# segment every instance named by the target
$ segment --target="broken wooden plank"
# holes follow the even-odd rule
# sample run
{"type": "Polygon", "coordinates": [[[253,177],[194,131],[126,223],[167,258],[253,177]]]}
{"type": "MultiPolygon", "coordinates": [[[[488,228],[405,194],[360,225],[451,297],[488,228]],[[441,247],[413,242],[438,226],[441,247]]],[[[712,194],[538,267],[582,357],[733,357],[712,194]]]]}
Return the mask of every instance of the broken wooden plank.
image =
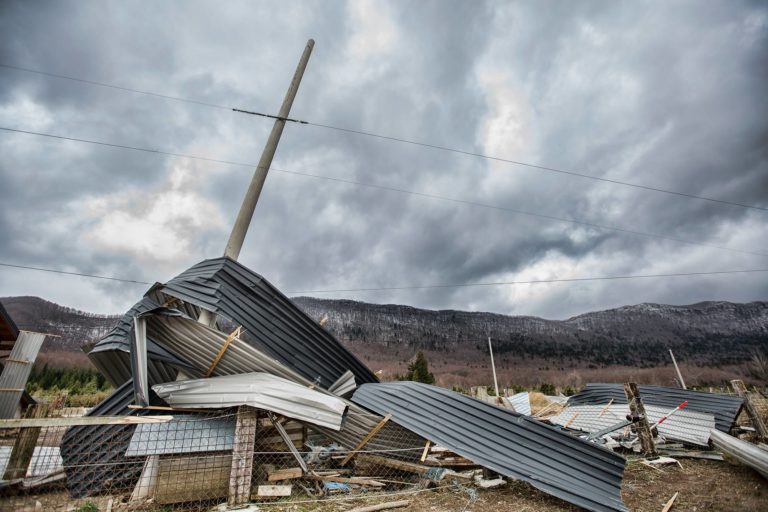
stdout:
{"type": "Polygon", "coordinates": [[[407,500],[402,500],[398,501],[359,507],[355,508],[348,511],[349,512],[375,512],[379,511],[405,507],[409,505],[410,502],[407,500]]]}
{"type": "MultiPolygon", "coordinates": [[[[357,455],[357,461],[361,463],[382,466],[398,470],[404,472],[413,473],[422,476],[432,469],[431,467],[414,463],[388,458],[376,455],[364,454],[357,455]]],[[[450,471],[449,470],[448,476],[462,480],[472,481],[473,477],[450,471]]]]}
{"type": "Polygon", "coordinates": [[[259,498],[272,498],[287,497],[291,496],[292,490],[292,485],[259,485],[257,488],[257,492],[256,496],[259,498]]]}
{"type": "Polygon", "coordinates": [[[210,377],[223,356],[234,339],[238,339],[241,334],[242,326],[238,326],[233,332],[229,334],[219,351],[215,357],[205,375],[205,377],[210,377]]]}
{"type": "Polygon", "coordinates": [[[304,472],[308,470],[306,463],[299,452],[291,439],[285,430],[281,422],[275,418],[273,413],[269,412],[268,414],[272,420],[275,428],[278,432],[294,457],[297,461],[304,472]]]}
{"type": "Polygon", "coordinates": [[[342,466],[346,465],[356,453],[358,451],[364,447],[370,440],[372,438],[384,427],[391,417],[391,414],[387,414],[377,425],[372,428],[370,432],[366,435],[350,453],[345,457],[341,463],[342,466]]]}
{"type": "Polygon", "coordinates": [[[427,440],[422,454],[420,459],[422,463],[423,462],[424,462],[428,454],[430,448],[431,442],[428,440],[427,440]]]}
{"type": "Polygon", "coordinates": [[[679,492],[676,492],[667,503],[666,503],[661,512],[669,512],[669,511],[672,507],[673,506],[675,501],[679,494],[679,492]]]}
{"type": "Polygon", "coordinates": [[[352,477],[330,476],[324,476],[309,474],[303,478],[310,480],[316,480],[326,482],[344,483],[364,485],[375,487],[384,487],[385,484],[369,477],[352,477]]]}
{"type": "Polygon", "coordinates": [[[93,416],[71,417],[49,418],[34,418],[8,419],[0,420],[0,429],[14,428],[59,427],[79,426],[102,425],[132,425],[146,423],[166,423],[173,419],[173,416],[93,416]]]}
{"type": "Polygon", "coordinates": [[[235,435],[229,475],[228,490],[228,503],[231,507],[246,504],[250,497],[251,481],[253,466],[254,448],[257,425],[257,409],[247,406],[239,406],[237,413],[235,435]]]}
{"type": "Polygon", "coordinates": [[[602,417],[612,404],[614,400],[613,398],[611,399],[610,399],[608,403],[603,407],[598,415],[598,419],[600,417],[602,417]]]}
{"type": "Polygon", "coordinates": [[[579,413],[577,412],[578,413],[574,413],[572,417],[563,425],[563,428],[568,428],[571,423],[578,417],[579,413]]]}
{"type": "Polygon", "coordinates": [[[303,474],[302,468],[298,467],[292,468],[276,469],[274,465],[266,464],[261,467],[266,471],[268,481],[278,481],[296,478],[301,478],[303,474]]]}
{"type": "MultiPolygon", "coordinates": [[[[33,427],[29,428],[22,428],[19,432],[10,455],[3,478],[5,480],[11,480],[22,479],[26,477],[28,467],[31,461],[33,454],[41,429],[40,427],[33,427]]],[[[48,411],[48,404],[40,403],[29,407],[25,413],[26,419],[33,419],[44,418],[48,411]]]]}

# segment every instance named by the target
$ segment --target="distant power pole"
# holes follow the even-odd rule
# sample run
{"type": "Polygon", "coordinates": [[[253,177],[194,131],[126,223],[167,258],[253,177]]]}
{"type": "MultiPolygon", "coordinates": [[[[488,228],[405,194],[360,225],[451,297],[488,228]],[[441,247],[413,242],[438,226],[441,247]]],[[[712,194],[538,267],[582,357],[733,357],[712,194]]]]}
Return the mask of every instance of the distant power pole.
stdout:
{"type": "Polygon", "coordinates": [[[683,389],[687,389],[686,385],[684,381],[677,363],[673,353],[671,349],[669,349],[669,352],[672,359],[673,364],[675,368],[678,378],[680,384],[683,389]]]}
{"type": "Polygon", "coordinates": [[[489,349],[491,364],[493,372],[493,376],[497,402],[501,400],[499,393],[499,389],[498,387],[496,371],[494,362],[492,346],[491,337],[488,337],[489,349]]]}
{"type": "Polygon", "coordinates": [[[237,260],[253,215],[254,211],[269,170],[287,118],[296,95],[314,45],[314,40],[310,39],[305,48],[278,114],[278,118],[275,122],[255,171],[251,182],[244,198],[224,252],[224,256],[237,260]]]}

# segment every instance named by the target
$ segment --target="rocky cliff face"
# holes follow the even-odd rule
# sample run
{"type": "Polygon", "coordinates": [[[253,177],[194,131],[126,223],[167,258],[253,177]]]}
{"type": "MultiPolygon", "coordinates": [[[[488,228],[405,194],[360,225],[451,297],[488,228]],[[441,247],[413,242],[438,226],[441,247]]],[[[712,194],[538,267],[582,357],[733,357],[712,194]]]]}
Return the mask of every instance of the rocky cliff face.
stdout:
{"type": "MultiPolygon", "coordinates": [[[[678,356],[692,363],[707,365],[733,364],[749,359],[755,350],[768,351],[768,301],[739,304],[724,302],[706,302],[684,306],[641,304],[585,314],[561,321],[532,317],[446,310],[432,311],[397,305],[379,305],[346,300],[333,300],[299,297],[294,302],[316,321],[328,316],[325,327],[343,341],[354,342],[355,352],[409,352],[420,349],[454,354],[464,358],[487,351],[487,336],[494,338],[494,350],[500,354],[508,353],[518,359],[545,359],[578,365],[596,364],[600,365],[621,364],[643,366],[668,362],[667,348],[672,348],[678,356]]],[[[48,341],[45,350],[80,351],[82,346],[95,341],[111,329],[119,316],[95,315],[60,306],[36,297],[10,297],[0,299],[20,328],[61,335],[48,341]]]]}

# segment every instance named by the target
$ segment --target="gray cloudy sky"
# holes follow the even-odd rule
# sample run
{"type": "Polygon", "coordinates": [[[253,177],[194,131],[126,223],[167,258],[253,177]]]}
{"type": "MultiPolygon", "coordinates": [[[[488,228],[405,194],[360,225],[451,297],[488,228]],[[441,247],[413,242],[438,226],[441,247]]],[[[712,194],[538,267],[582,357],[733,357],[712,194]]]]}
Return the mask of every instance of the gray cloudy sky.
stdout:
{"type": "MultiPolygon", "coordinates": [[[[276,113],[307,38],[317,42],[292,112],[293,117],[740,203],[768,207],[768,8],[763,2],[479,2],[475,1],[115,2],[34,2],[4,0],[0,5],[0,63],[261,112],[276,113]]],[[[427,193],[695,241],[702,246],[581,226],[486,208],[271,171],[239,260],[287,292],[297,291],[768,268],[768,257],[718,249],[712,245],[768,253],[768,213],[547,172],[500,162],[315,127],[288,124],[272,167],[427,193]]],[[[201,259],[220,256],[252,169],[0,131],[0,262],[163,282],[201,259]]],[[[0,126],[241,162],[256,162],[273,122],[263,118],[0,68],[0,126]]],[[[312,295],[438,308],[470,309],[561,318],[586,311],[642,302],[689,303],[705,300],[768,300],[768,274],[721,276],[312,295]]],[[[0,268],[0,295],[34,295],[93,312],[122,312],[141,296],[146,286],[0,268]]]]}

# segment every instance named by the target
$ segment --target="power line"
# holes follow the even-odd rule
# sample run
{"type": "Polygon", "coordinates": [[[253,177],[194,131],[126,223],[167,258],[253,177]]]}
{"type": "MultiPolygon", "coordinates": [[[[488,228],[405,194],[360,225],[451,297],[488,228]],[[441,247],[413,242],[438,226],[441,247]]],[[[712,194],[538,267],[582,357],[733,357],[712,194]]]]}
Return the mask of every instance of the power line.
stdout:
{"type": "MultiPolygon", "coordinates": [[[[284,292],[288,294],[325,293],[410,290],[500,286],[528,284],[538,284],[572,282],[661,278],[700,276],[753,273],[768,272],[768,269],[744,269],[736,270],[679,273],[608,276],[570,278],[518,281],[509,281],[478,283],[444,284],[405,286],[315,290],[292,291],[284,292]]],[[[0,266],[5,267],[37,271],[122,282],[147,285],[154,284],[146,281],[91,274],[65,271],[54,269],[13,264],[0,262],[0,266]]]]}
{"type": "Polygon", "coordinates": [[[141,90],[53,73],[1,63],[0,67],[97,86],[130,92],[208,107],[228,110],[263,117],[282,120],[338,131],[444,151],[510,164],[527,167],[532,169],[587,179],[649,191],[656,192],[732,206],[768,212],[768,208],[665,189],[597,176],[579,172],[541,165],[510,159],[429,143],[353,129],[289,118],[284,118],[259,112],[245,110],[233,107],[141,90]]]}
{"type": "Polygon", "coordinates": [[[75,276],[83,277],[106,280],[146,285],[153,284],[149,282],[137,280],[90,274],[58,270],[45,268],[20,265],[0,262],[0,266],[21,269],[38,271],[75,276]]]}
{"type": "MultiPolygon", "coordinates": [[[[398,188],[389,186],[373,184],[358,181],[278,168],[271,168],[275,172],[349,184],[359,186],[411,195],[501,211],[550,220],[568,223],[639,236],[662,239],[685,244],[705,247],[739,253],[768,257],[768,254],[687,240],[671,236],[611,226],[575,219],[566,218],[495,205],[398,188]]],[[[150,153],[243,167],[254,167],[256,164],[231,161],[159,150],[91,140],[39,132],[9,128],[0,126],[0,130],[11,132],[109,147],[150,153]]]]}
{"type": "Polygon", "coordinates": [[[478,283],[422,285],[412,286],[387,287],[320,290],[290,291],[284,293],[289,294],[322,293],[353,292],[386,291],[453,288],[468,287],[484,287],[510,285],[555,283],[594,281],[658,278],[681,277],[747,273],[768,272],[768,269],[746,269],[744,270],[737,270],[681,273],[610,276],[572,278],[520,281],[513,281],[478,283]]]}

